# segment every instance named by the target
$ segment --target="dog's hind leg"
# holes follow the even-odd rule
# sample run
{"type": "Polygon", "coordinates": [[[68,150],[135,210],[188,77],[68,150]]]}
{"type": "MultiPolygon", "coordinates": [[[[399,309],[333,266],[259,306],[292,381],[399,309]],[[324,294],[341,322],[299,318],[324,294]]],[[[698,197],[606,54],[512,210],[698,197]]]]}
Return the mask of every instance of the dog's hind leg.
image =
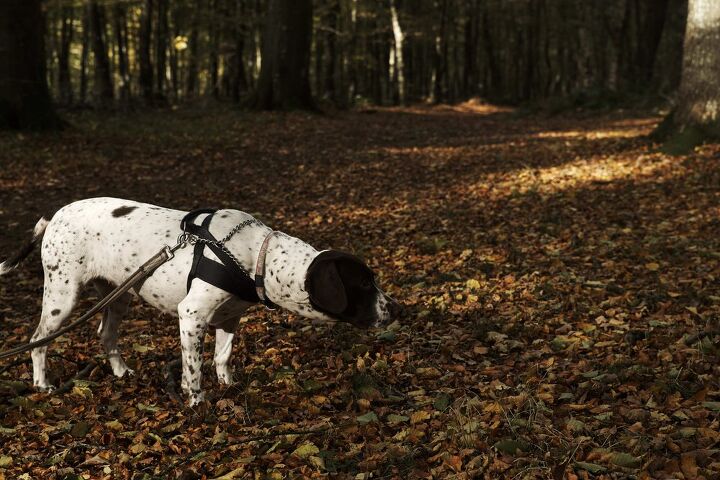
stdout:
{"type": "MultiPolygon", "coordinates": [[[[128,367],[122,358],[118,346],[118,335],[119,325],[123,317],[127,312],[132,296],[127,293],[121,297],[110,305],[105,309],[103,319],[98,330],[98,333],[107,355],[111,367],[115,376],[122,377],[127,373],[131,375],[135,372],[128,367]]],[[[113,286],[106,282],[101,280],[96,280],[93,284],[96,290],[101,297],[108,295],[113,290],[113,286]]]]}
{"type": "MultiPolygon", "coordinates": [[[[65,319],[71,314],[76,301],[80,285],[69,280],[67,284],[58,280],[54,280],[46,268],[45,283],[41,319],[30,341],[41,340],[59,329],[65,319]]],[[[33,366],[33,385],[40,390],[44,391],[53,390],[52,385],[47,381],[46,368],[47,345],[32,350],[31,354],[33,366]]]]}

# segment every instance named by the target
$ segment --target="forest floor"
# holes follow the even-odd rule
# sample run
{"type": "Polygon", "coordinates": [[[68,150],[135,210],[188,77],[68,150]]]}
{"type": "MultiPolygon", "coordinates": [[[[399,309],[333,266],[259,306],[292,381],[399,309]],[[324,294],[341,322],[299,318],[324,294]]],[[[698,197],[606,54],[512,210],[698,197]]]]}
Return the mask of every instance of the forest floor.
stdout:
{"type": "MultiPolygon", "coordinates": [[[[637,113],[525,117],[508,110],[469,104],[453,107],[414,107],[319,115],[177,110],[105,117],[88,113],[68,115],[72,127],[59,134],[0,134],[0,252],[13,251],[40,217],[75,199],[96,196],[117,196],[185,209],[204,206],[232,206],[255,214],[270,225],[325,249],[330,246],[360,254],[378,274],[380,284],[408,307],[408,314],[379,332],[309,321],[288,313],[253,309],[241,322],[242,339],[235,349],[236,385],[218,386],[211,363],[212,331],[206,338],[204,387],[209,399],[206,411],[196,412],[171,399],[172,386],[162,370],[179,355],[177,321],[137,303],[122,326],[121,348],[136,376],[114,379],[91,324],[61,338],[50,347],[49,369],[57,384],[65,382],[67,393],[49,395],[32,391],[29,355],[0,362],[0,478],[48,479],[265,478],[555,478],[719,478],[720,467],[720,146],[703,146],[689,156],[666,157],[646,136],[661,119],[637,113]],[[79,370],[89,375],[71,382],[79,370]]],[[[43,273],[36,253],[20,269],[0,279],[0,351],[27,341],[39,317],[43,273]]]]}

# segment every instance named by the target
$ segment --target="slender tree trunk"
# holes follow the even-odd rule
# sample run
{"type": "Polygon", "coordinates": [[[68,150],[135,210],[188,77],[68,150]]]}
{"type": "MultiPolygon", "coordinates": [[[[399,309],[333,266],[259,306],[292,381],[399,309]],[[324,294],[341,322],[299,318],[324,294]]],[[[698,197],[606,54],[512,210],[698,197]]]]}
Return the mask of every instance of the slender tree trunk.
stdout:
{"type": "Polygon", "coordinates": [[[99,6],[97,2],[94,0],[89,3],[90,11],[90,22],[91,26],[93,51],[95,62],[94,89],[96,100],[100,105],[106,107],[111,105],[114,99],[113,88],[110,65],[105,40],[106,36],[105,31],[104,7],[99,6]]]}
{"type": "Polygon", "coordinates": [[[658,49],[666,20],[666,14],[668,7],[668,0],[654,0],[644,2],[643,19],[639,36],[639,45],[637,59],[638,69],[638,75],[634,78],[636,90],[640,91],[647,88],[652,79],[658,49]]]}
{"type": "Polygon", "coordinates": [[[678,129],[683,130],[690,127],[700,128],[715,136],[720,135],[720,2],[713,0],[690,0],[685,38],[682,74],[677,106],[672,115],[673,122],[678,129]]]}
{"type": "Polygon", "coordinates": [[[87,91],[88,79],[87,74],[89,53],[90,49],[90,31],[89,6],[86,6],[83,10],[82,33],[82,49],[80,67],[80,103],[85,105],[87,98],[87,91]]]}
{"type": "Polygon", "coordinates": [[[338,23],[339,19],[339,8],[340,10],[339,0],[330,0],[330,4],[328,8],[327,21],[328,31],[325,36],[327,48],[327,57],[328,59],[323,84],[323,88],[328,97],[335,103],[342,103],[338,97],[337,92],[337,87],[339,83],[338,74],[338,56],[337,39],[339,27],[338,23]]]}
{"type": "MultiPolygon", "coordinates": [[[[208,87],[209,93],[216,99],[220,97],[219,72],[219,59],[220,37],[220,27],[216,25],[210,29],[209,40],[210,45],[209,60],[209,65],[210,83],[208,87]]],[[[219,17],[219,0],[212,0],[211,13],[213,19],[219,17]]]]}
{"type": "Polygon", "coordinates": [[[153,103],[153,69],[151,59],[151,43],[152,27],[153,5],[153,0],[145,0],[140,20],[139,39],[138,53],[139,61],[139,81],[140,87],[145,103],[149,105],[153,103]]]}
{"type": "Polygon", "coordinates": [[[194,15],[192,15],[190,34],[188,40],[188,56],[187,73],[185,94],[188,99],[194,98],[197,92],[198,84],[198,57],[199,53],[198,49],[199,23],[199,18],[202,13],[200,4],[197,4],[196,10],[194,15]]]}
{"type": "Polygon", "coordinates": [[[128,105],[130,98],[130,85],[128,48],[127,37],[125,36],[127,20],[126,17],[126,6],[121,4],[117,4],[113,7],[114,17],[113,24],[117,47],[117,52],[118,72],[120,79],[118,90],[119,101],[124,106],[128,105]]]}
{"type": "Polygon", "coordinates": [[[155,39],[156,83],[155,92],[156,100],[162,104],[165,100],[165,86],[167,63],[167,52],[169,28],[168,25],[168,7],[167,0],[156,0],[157,4],[157,26],[155,39]]]}
{"type": "Polygon", "coordinates": [[[0,128],[19,129],[44,129],[61,127],[61,123],[52,106],[48,89],[46,75],[44,43],[44,21],[39,0],[2,0],[0,4],[0,77],[0,128]]]}
{"type": "Polygon", "coordinates": [[[435,36],[435,40],[433,62],[433,91],[432,98],[433,102],[438,103],[446,100],[447,64],[447,49],[446,45],[447,39],[447,22],[448,0],[440,0],[440,12],[439,29],[435,36]]]}
{"type": "Polygon", "coordinates": [[[462,93],[465,98],[468,98],[478,94],[477,88],[479,83],[478,72],[477,52],[479,23],[478,6],[478,0],[472,0],[468,8],[468,12],[464,27],[465,40],[464,51],[464,69],[462,93]]]}
{"type": "Polygon", "coordinates": [[[73,98],[73,92],[71,80],[69,59],[74,30],[73,27],[73,15],[74,11],[72,7],[62,7],[62,22],[60,40],[60,48],[58,54],[58,80],[59,98],[61,104],[68,105],[72,104],[73,98]]]}
{"type": "Polygon", "coordinates": [[[310,51],[312,36],[312,0],[269,0],[262,42],[262,65],[255,98],[253,104],[256,109],[314,109],[315,105],[311,92],[309,79],[310,51]]]}
{"type": "Polygon", "coordinates": [[[239,102],[242,94],[248,90],[247,80],[244,60],[245,40],[245,36],[248,29],[243,25],[245,12],[243,0],[235,0],[235,7],[234,36],[234,52],[231,61],[231,68],[233,72],[231,87],[232,98],[235,103],[239,102]]]}
{"type": "Polygon", "coordinates": [[[399,20],[397,9],[395,4],[395,0],[390,0],[390,6],[391,20],[394,43],[395,60],[394,65],[395,70],[393,75],[396,81],[398,96],[398,100],[400,104],[404,104],[406,96],[405,85],[403,56],[404,36],[399,20]]]}

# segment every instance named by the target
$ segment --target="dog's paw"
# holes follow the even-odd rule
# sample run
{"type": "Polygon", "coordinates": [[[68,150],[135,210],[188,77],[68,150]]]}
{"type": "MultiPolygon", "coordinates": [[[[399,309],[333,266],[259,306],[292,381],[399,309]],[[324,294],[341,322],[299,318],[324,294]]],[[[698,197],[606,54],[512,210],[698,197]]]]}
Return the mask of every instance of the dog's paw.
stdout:
{"type": "Polygon", "coordinates": [[[134,377],[135,375],[135,370],[126,367],[122,369],[119,369],[113,372],[114,374],[117,378],[130,377],[134,377]]]}
{"type": "Polygon", "coordinates": [[[51,393],[56,390],[56,387],[50,384],[46,384],[48,385],[35,385],[35,389],[39,391],[40,392],[47,393],[51,393]]]}
{"type": "Polygon", "coordinates": [[[134,375],[134,370],[130,369],[121,358],[115,357],[110,357],[109,362],[111,367],[114,375],[118,378],[124,377],[125,375],[132,376],[134,375]]]}
{"type": "Polygon", "coordinates": [[[218,368],[217,373],[218,383],[226,385],[231,385],[233,382],[233,373],[232,369],[228,368],[222,369],[218,368]]]}
{"type": "Polygon", "coordinates": [[[190,391],[188,394],[188,406],[192,408],[197,406],[203,402],[205,398],[205,395],[203,391],[195,392],[190,391]]]}

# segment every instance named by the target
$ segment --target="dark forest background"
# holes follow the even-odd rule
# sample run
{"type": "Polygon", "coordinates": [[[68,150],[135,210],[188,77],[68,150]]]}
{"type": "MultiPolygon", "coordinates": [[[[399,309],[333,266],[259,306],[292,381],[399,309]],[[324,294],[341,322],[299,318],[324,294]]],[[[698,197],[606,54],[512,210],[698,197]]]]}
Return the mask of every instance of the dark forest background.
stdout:
{"type": "MultiPolygon", "coordinates": [[[[284,2],[276,0],[125,0],[91,1],[53,0],[44,2],[47,79],[54,102],[63,106],[153,105],[177,104],[204,98],[259,105],[263,94],[262,63],[283,55],[269,50],[288,49],[278,68],[288,70],[305,69],[313,102],[331,102],[341,107],[363,104],[392,105],[416,102],[458,102],[478,96],[492,102],[515,104],[551,99],[550,105],[595,104],[642,99],[657,100],[672,94],[680,83],[687,0],[615,0],[580,2],[572,0],[325,0],[284,2]],[[292,41],[273,41],[285,33],[292,41]]],[[[265,104],[283,103],[276,99],[265,104]]]]}

